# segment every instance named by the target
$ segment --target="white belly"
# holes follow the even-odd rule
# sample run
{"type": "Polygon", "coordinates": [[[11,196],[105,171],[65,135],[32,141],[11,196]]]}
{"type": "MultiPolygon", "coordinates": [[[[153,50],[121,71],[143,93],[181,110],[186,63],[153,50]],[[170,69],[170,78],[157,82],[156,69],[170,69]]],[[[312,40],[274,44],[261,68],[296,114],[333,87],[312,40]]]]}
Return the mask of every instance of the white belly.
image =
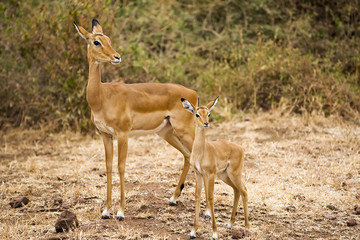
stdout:
{"type": "MultiPolygon", "coordinates": [[[[117,134],[113,127],[108,126],[103,119],[99,118],[97,118],[94,114],[94,123],[97,129],[102,132],[109,134],[115,137],[117,136],[117,134]]],[[[162,123],[157,127],[155,129],[145,130],[133,130],[129,132],[129,136],[137,136],[149,134],[157,133],[163,129],[167,124],[168,123],[168,119],[164,119],[162,123]]]]}
{"type": "Polygon", "coordinates": [[[130,131],[129,136],[137,136],[150,134],[157,133],[163,129],[166,125],[168,123],[168,119],[166,119],[168,118],[164,119],[162,123],[157,127],[155,129],[145,130],[134,130],[130,131]]]}

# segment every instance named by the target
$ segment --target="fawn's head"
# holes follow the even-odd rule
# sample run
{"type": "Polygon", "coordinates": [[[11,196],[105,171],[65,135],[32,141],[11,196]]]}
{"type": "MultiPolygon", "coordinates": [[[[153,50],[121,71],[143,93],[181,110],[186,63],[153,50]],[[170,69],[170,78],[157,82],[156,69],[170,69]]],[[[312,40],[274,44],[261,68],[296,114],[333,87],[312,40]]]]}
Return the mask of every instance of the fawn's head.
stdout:
{"type": "Polygon", "coordinates": [[[113,64],[117,64],[121,62],[121,58],[119,53],[118,53],[112,48],[110,38],[104,34],[101,25],[96,19],[92,19],[92,33],[90,33],[83,28],[84,27],[78,26],[74,21],[74,24],[80,36],[86,40],[88,44],[88,48],[87,52],[89,61],[102,62],[109,62],[113,64]]]}
{"type": "Polygon", "coordinates": [[[195,107],[187,100],[183,98],[181,98],[182,104],[185,110],[189,111],[191,113],[195,116],[195,125],[198,127],[206,128],[209,127],[209,121],[210,113],[215,106],[218,100],[218,96],[217,98],[211,101],[205,106],[201,106],[195,107]]]}

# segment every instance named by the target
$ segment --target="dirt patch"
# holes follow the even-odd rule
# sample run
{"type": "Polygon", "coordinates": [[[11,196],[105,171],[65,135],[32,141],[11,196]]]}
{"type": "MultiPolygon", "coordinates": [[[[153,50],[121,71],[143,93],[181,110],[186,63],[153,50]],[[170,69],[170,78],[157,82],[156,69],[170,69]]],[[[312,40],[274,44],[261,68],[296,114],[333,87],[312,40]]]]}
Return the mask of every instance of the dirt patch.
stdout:
{"type": "MultiPolygon", "coordinates": [[[[74,238],[93,239],[188,239],[194,215],[194,178],[192,169],[189,173],[184,189],[177,206],[169,206],[168,201],[178,180],[183,163],[182,156],[159,137],[152,135],[129,139],[129,154],[126,165],[126,203],[125,220],[121,222],[114,220],[119,203],[119,181],[115,156],[113,171],[113,206],[110,219],[102,220],[101,215],[104,205],[106,186],[104,155],[101,139],[97,136],[93,138],[71,133],[56,134],[52,135],[39,131],[7,130],[0,139],[0,207],[2,211],[0,218],[0,234],[3,239],[70,239],[74,238]],[[79,228],[66,233],[55,233],[54,225],[63,210],[69,210],[75,213],[79,221],[79,228]],[[10,207],[9,202],[19,196],[25,196],[30,200],[27,205],[16,209],[10,207]]],[[[250,232],[245,234],[242,204],[240,203],[236,221],[232,230],[228,230],[226,226],[230,218],[233,195],[232,189],[217,179],[215,187],[215,211],[220,239],[248,238],[253,239],[356,239],[360,231],[360,217],[356,210],[360,203],[360,127],[334,118],[313,117],[307,120],[294,116],[285,117],[272,113],[251,117],[251,121],[219,123],[213,122],[207,138],[214,140],[220,137],[238,143],[244,147],[246,154],[244,178],[249,192],[250,232]]],[[[201,219],[197,239],[209,239],[211,232],[210,220],[201,219]]],[[[205,204],[203,196],[201,205],[203,211],[205,204]]]]}

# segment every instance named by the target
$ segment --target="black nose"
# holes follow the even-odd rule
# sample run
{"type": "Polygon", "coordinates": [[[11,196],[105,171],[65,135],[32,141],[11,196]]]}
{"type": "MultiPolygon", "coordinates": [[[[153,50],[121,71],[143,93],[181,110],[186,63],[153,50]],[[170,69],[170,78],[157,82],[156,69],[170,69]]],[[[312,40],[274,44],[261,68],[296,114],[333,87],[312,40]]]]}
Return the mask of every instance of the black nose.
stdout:
{"type": "Polygon", "coordinates": [[[204,127],[208,127],[209,123],[204,123],[204,127]]]}
{"type": "Polygon", "coordinates": [[[115,59],[120,60],[120,57],[116,56],[114,56],[115,59]]]}

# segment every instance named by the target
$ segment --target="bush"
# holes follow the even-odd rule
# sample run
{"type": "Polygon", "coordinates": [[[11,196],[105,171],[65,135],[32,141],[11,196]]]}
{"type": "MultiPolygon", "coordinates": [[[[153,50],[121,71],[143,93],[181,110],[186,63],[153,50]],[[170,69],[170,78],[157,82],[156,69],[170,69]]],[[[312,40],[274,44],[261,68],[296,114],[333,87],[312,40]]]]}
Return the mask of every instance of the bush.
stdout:
{"type": "Polygon", "coordinates": [[[347,118],[352,117],[360,111],[359,90],[360,49],[359,30],[355,25],[359,17],[356,4],[345,0],[335,3],[326,4],[321,1],[259,1],[173,1],[156,3],[144,0],[130,1],[48,1],[44,0],[20,1],[11,0],[0,3],[1,38],[3,47],[0,51],[1,76],[0,87],[0,128],[7,126],[41,127],[45,126],[54,131],[65,129],[87,131],[91,125],[89,108],[86,102],[85,92],[88,72],[86,54],[86,44],[77,34],[73,25],[74,21],[90,30],[92,17],[98,18],[105,32],[112,40],[113,47],[121,53],[123,61],[119,68],[104,63],[103,81],[115,81],[121,76],[127,83],[144,82],[173,82],[195,89],[204,101],[219,95],[221,105],[229,112],[265,110],[282,105],[296,113],[317,111],[326,115],[339,114],[347,118]]]}

